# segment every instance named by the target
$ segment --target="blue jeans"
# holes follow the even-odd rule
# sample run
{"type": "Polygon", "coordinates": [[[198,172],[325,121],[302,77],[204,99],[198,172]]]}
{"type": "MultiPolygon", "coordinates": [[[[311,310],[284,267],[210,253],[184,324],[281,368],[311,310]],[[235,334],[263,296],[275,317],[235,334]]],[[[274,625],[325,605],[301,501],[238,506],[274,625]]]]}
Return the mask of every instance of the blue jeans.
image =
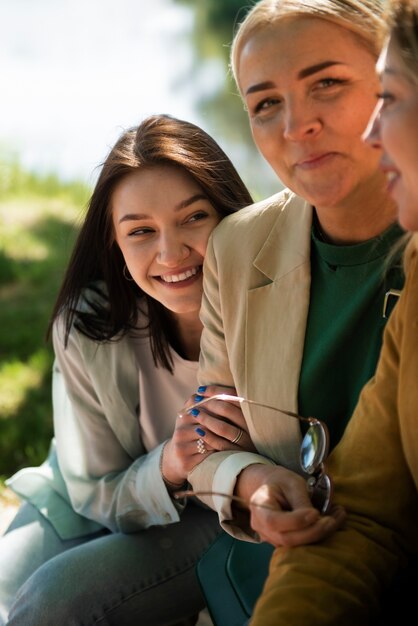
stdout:
{"type": "Polygon", "coordinates": [[[5,535],[0,538],[0,625],[17,626],[87,626],[95,624],[106,626],[164,626],[195,623],[197,614],[205,605],[195,573],[195,566],[201,555],[220,531],[216,514],[190,502],[182,514],[180,523],[154,527],[131,534],[112,533],[105,531],[76,540],[62,541],[47,520],[41,516],[35,508],[28,504],[23,505],[5,535]]]}

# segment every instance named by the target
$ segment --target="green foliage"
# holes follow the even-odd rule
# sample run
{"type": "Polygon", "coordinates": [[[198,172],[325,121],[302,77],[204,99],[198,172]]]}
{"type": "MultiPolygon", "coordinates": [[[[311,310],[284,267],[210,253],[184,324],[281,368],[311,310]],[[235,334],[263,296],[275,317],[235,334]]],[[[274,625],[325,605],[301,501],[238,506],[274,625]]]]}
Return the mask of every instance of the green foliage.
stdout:
{"type": "Polygon", "coordinates": [[[86,185],[78,181],[62,182],[56,174],[50,173],[43,176],[26,170],[22,168],[18,160],[0,156],[0,198],[24,196],[28,196],[59,199],[57,198],[65,199],[72,202],[79,207],[83,206],[87,200],[89,195],[89,190],[86,185]]]}
{"type": "Polygon", "coordinates": [[[76,222],[87,201],[89,189],[78,183],[61,183],[56,175],[39,176],[23,170],[17,162],[4,163],[0,164],[0,428],[0,475],[7,476],[25,465],[38,464],[45,458],[52,432],[51,377],[53,351],[45,336],[49,318],[73,244],[77,229],[76,222]]]}
{"type": "Polygon", "coordinates": [[[176,2],[190,7],[194,16],[194,23],[190,36],[194,62],[189,80],[193,85],[193,92],[201,118],[205,120],[207,129],[222,146],[224,141],[228,144],[227,153],[237,165],[240,173],[255,199],[260,199],[278,191],[280,187],[276,176],[260,156],[254,144],[249,127],[248,117],[234,81],[228,68],[229,62],[230,47],[237,24],[241,23],[249,9],[254,5],[254,0],[204,0],[197,2],[193,0],[175,0],[176,2]]]}
{"type": "Polygon", "coordinates": [[[178,0],[183,3],[191,6],[200,13],[201,19],[212,33],[219,37],[221,32],[223,36],[226,32],[231,38],[235,25],[243,20],[248,10],[254,4],[254,0],[205,0],[196,4],[196,0],[178,0]]]}

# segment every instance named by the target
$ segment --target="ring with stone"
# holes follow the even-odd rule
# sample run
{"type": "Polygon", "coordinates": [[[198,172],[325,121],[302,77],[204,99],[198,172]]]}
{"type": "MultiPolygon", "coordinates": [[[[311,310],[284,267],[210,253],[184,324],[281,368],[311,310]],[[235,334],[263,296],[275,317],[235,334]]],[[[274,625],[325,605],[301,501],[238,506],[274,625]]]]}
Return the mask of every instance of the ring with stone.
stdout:
{"type": "Polygon", "coordinates": [[[205,448],[205,443],[202,438],[199,438],[196,442],[198,452],[201,454],[205,454],[207,451],[206,446],[205,448]]]}

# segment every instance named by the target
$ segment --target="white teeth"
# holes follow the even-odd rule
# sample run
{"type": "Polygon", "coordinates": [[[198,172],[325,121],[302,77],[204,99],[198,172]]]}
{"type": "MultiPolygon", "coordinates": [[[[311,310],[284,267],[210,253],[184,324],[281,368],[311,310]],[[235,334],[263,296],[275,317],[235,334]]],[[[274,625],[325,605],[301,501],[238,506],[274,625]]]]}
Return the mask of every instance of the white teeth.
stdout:
{"type": "Polygon", "coordinates": [[[386,177],[389,183],[393,181],[398,175],[398,173],[394,171],[390,171],[386,172],[386,177]]]}
{"type": "Polygon", "coordinates": [[[198,267],[194,268],[186,271],[179,274],[163,275],[161,275],[161,279],[166,282],[169,283],[180,282],[185,280],[198,273],[198,267]]]}

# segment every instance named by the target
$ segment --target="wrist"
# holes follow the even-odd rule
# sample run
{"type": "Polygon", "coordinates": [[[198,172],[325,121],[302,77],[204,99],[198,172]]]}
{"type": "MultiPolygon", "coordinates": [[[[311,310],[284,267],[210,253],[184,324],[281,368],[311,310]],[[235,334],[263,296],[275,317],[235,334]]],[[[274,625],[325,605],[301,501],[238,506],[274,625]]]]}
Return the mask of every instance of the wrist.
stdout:
{"type": "Polygon", "coordinates": [[[182,481],[178,482],[178,483],[170,480],[165,476],[163,467],[164,459],[164,454],[166,447],[170,440],[167,440],[163,445],[161,451],[159,466],[160,474],[163,481],[168,491],[172,492],[177,490],[181,490],[186,488],[188,484],[186,478],[182,481]]]}
{"type": "Polygon", "coordinates": [[[254,463],[244,468],[237,478],[234,493],[249,502],[252,496],[257,490],[268,478],[272,472],[277,472],[277,466],[275,465],[260,463],[254,463]]]}

